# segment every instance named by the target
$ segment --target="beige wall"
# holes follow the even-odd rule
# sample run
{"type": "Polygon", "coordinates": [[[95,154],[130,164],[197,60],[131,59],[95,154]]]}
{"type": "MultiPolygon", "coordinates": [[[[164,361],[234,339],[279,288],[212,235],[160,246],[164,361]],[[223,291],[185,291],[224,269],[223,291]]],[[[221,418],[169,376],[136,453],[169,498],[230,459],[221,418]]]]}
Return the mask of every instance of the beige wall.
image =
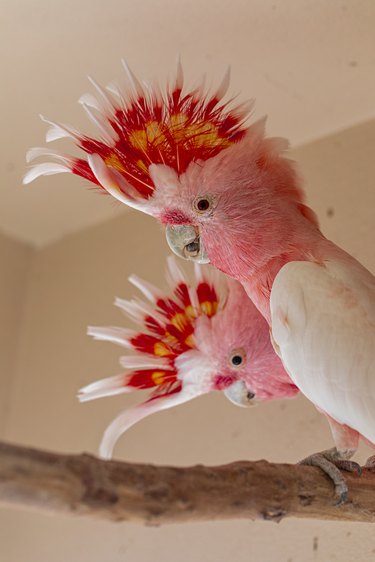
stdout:
{"type": "MultiPolygon", "coordinates": [[[[21,327],[16,375],[12,383],[12,406],[8,418],[6,437],[17,442],[68,452],[95,451],[104,427],[119,410],[135,401],[133,396],[117,397],[82,405],[77,403],[75,393],[80,386],[98,378],[118,372],[117,359],[121,350],[109,344],[91,341],[85,334],[86,324],[122,324],[121,313],[112,306],[114,295],[129,297],[134,292],[125,280],[132,271],[156,284],[163,282],[164,259],[167,250],[162,231],[150,218],[130,212],[113,220],[71,236],[37,253],[31,265],[27,300],[21,327]]],[[[290,562],[367,561],[375,558],[374,525],[287,520],[279,524],[246,521],[168,526],[157,529],[14,511],[2,510],[0,514],[0,562],[100,562],[104,561],[221,562],[290,562]]],[[[219,395],[210,395],[145,420],[124,436],[116,450],[116,456],[122,459],[181,465],[197,463],[218,464],[240,459],[260,459],[294,462],[311,452],[331,446],[329,431],[323,419],[303,397],[292,401],[269,404],[250,410],[236,408],[219,395]]],[[[371,148],[375,141],[375,123],[371,123],[293,151],[305,175],[309,201],[319,213],[326,234],[344,246],[375,271],[374,243],[375,173],[371,148]],[[329,208],[333,209],[333,216],[326,216],[329,208]]],[[[369,452],[363,448],[358,458],[364,460],[369,452]]]]}
{"type": "Polygon", "coordinates": [[[31,248],[25,244],[12,239],[0,233],[0,361],[0,383],[1,387],[0,400],[0,436],[5,435],[7,417],[11,408],[10,401],[11,387],[14,381],[18,354],[19,332],[21,328],[24,306],[27,297],[28,285],[28,274],[33,252],[31,248]]]}

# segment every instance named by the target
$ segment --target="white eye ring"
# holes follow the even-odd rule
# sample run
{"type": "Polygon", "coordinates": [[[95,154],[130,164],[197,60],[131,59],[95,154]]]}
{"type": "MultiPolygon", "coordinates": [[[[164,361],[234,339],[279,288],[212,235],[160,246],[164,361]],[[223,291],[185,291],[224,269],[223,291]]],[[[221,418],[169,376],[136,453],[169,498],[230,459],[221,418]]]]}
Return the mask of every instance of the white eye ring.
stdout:
{"type": "Polygon", "coordinates": [[[229,358],[229,363],[231,368],[239,369],[242,368],[245,363],[246,359],[246,353],[244,349],[242,348],[238,348],[240,349],[233,350],[229,358]]]}
{"type": "Polygon", "coordinates": [[[212,207],[212,200],[210,196],[206,195],[199,195],[193,202],[193,207],[194,211],[200,214],[205,214],[211,211],[212,207]]]}

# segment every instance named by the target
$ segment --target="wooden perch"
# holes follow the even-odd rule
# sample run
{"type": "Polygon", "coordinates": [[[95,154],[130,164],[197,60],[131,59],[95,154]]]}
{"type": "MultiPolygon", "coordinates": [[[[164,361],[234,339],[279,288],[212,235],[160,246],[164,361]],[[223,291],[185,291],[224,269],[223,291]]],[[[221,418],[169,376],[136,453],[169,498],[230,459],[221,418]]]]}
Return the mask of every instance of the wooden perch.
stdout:
{"type": "Polygon", "coordinates": [[[269,463],[263,460],[254,462],[237,462],[227,465],[215,467],[196,466],[185,468],[169,467],[101,460],[89,455],[63,455],[4,443],[0,443],[0,503],[43,511],[81,515],[117,521],[128,521],[156,525],[167,523],[232,519],[262,519],[279,521],[285,517],[295,517],[368,522],[375,521],[375,474],[364,468],[362,476],[348,474],[349,502],[339,508],[335,504],[333,484],[318,468],[305,466],[269,463]]]}

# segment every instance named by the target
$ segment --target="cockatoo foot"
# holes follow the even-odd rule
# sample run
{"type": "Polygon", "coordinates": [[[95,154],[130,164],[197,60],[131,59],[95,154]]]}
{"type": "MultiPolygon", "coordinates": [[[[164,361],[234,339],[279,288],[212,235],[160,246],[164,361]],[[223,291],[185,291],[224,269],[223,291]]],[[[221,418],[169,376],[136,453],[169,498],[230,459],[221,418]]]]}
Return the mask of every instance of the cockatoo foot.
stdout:
{"type": "MultiPolygon", "coordinates": [[[[334,484],[337,498],[336,506],[339,506],[346,503],[348,499],[348,487],[340,469],[350,472],[356,472],[361,476],[362,470],[358,463],[349,460],[349,459],[355,451],[350,450],[340,451],[334,448],[310,455],[298,463],[310,466],[317,466],[330,477],[334,484]]],[[[375,466],[375,456],[374,458],[374,468],[375,466]]]]}

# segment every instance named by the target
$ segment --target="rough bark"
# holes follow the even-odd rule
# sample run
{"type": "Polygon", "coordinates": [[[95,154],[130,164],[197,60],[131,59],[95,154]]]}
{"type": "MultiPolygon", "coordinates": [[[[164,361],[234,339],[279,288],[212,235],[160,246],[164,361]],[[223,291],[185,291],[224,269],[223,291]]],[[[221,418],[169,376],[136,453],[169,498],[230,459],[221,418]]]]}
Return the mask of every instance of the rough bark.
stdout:
{"type": "Polygon", "coordinates": [[[63,455],[4,443],[0,443],[0,504],[47,511],[101,518],[116,521],[128,521],[156,525],[167,523],[232,519],[262,519],[279,521],[285,517],[296,517],[354,521],[375,521],[375,474],[365,468],[361,477],[352,473],[346,476],[349,487],[349,502],[337,508],[332,483],[318,468],[305,466],[269,463],[263,460],[254,462],[238,462],[218,467],[194,466],[186,468],[160,466],[100,460],[87,454],[75,455],[63,455]]]}

